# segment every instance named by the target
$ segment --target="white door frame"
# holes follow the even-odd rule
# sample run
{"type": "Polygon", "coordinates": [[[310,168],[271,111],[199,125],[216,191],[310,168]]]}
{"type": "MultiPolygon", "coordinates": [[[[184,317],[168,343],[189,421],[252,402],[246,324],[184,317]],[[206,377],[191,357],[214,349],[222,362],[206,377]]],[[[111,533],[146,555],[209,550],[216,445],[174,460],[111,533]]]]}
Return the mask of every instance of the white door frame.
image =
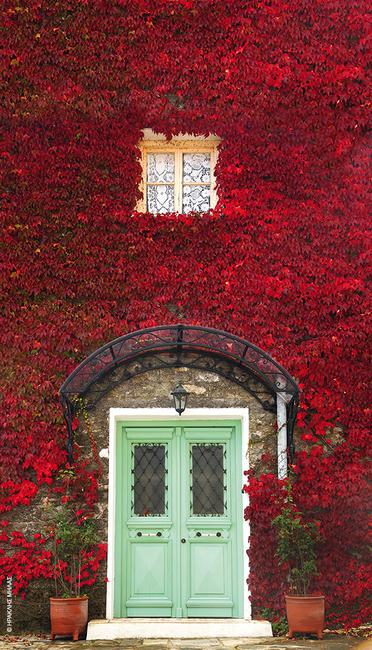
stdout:
{"type": "MultiPolygon", "coordinates": [[[[115,577],[114,556],[115,533],[116,471],[116,451],[117,421],[136,421],[173,420],[179,423],[192,420],[222,420],[233,419],[241,421],[242,431],[242,467],[244,472],[249,469],[248,443],[249,439],[249,408],[189,408],[182,415],[181,419],[173,408],[110,408],[109,421],[109,478],[108,501],[108,547],[107,570],[106,609],[106,619],[113,620],[114,602],[114,585],[115,577]]],[[[244,491],[242,501],[243,539],[244,567],[244,586],[242,596],[244,607],[244,619],[251,619],[251,606],[249,598],[249,591],[247,581],[249,574],[249,560],[247,552],[250,529],[249,522],[244,519],[244,511],[248,504],[248,495],[244,491]]],[[[246,476],[242,474],[242,487],[246,481],[246,476]]],[[[106,450],[101,450],[100,455],[107,456],[106,450]]]]}

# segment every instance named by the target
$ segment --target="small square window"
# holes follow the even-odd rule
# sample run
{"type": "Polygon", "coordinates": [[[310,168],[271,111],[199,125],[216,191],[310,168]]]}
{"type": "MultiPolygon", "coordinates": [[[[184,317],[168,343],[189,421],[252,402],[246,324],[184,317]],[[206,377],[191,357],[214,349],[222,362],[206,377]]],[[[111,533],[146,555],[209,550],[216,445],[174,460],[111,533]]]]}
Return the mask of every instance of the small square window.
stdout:
{"type": "Polygon", "coordinates": [[[217,199],[215,188],[214,170],[217,157],[217,137],[207,138],[188,136],[177,136],[168,142],[164,136],[157,136],[146,129],[153,137],[146,138],[140,143],[143,174],[141,188],[143,196],[136,209],[143,212],[147,211],[155,214],[201,212],[205,212],[216,205],[217,199]]]}

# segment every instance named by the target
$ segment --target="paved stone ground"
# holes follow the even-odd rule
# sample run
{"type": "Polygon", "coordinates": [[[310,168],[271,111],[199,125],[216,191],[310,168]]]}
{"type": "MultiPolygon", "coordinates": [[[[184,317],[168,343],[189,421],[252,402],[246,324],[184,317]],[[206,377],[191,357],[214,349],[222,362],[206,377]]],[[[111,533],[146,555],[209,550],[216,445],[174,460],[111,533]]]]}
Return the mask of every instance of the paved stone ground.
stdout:
{"type": "Polygon", "coordinates": [[[131,639],[108,641],[83,641],[75,642],[60,639],[53,642],[46,638],[28,636],[24,637],[0,637],[0,650],[93,650],[118,650],[122,649],[131,650],[257,650],[348,650],[352,648],[363,650],[372,650],[372,639],[364,639],[342,635],[337,637],[326,635],[322,642],[315,639],[297,639],[289,640],[285,638],[239,639],[174,639],[170,640],[158,639],[141,640],[131,639]]]}

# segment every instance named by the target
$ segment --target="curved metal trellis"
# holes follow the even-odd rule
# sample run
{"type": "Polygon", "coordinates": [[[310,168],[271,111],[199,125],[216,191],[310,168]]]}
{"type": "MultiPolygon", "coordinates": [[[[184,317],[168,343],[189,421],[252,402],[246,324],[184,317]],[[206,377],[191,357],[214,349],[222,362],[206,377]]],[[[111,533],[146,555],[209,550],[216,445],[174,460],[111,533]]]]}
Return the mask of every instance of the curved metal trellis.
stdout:
{"type": "Polygon", "coordinates": [[[265,410],[276,412],[276,397],[280,394],[286,405],[287,415],[287,446],[289,457],[293,457],[294,450],[293,433],[299,401],[299,389],[295,381],[285,369],[264,351],[244,339],[217,329],[179,324],[153,327],[133,332],[111,341],[97,350],[84,360],[67,378],[60,389],[61,398],[68,429],[68,437],[67,448],[69,461],[72,462],[73,433],[72,422],[78,403],[78,399],[84,396],[86,408],[90,409],[94,407],[98,400],[116,385],[137,375],[154,369],[176,367],[187,367],[217,373],[241,386],[251,394],[265,410]],[[271,397],[267,400],[267,391],[271,397]]]}

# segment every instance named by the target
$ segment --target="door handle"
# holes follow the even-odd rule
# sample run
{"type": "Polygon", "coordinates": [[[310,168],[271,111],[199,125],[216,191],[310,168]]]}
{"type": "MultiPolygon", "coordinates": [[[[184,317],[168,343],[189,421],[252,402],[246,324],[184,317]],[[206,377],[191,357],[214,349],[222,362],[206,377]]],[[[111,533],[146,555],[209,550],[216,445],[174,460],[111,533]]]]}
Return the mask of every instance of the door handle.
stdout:
{"type": "Polygon", "coordinates": [[[181,541],[181,543],[184,543],[182,544],[186,543],[186,539],[184,538],[182,538],[181,541]]]}

